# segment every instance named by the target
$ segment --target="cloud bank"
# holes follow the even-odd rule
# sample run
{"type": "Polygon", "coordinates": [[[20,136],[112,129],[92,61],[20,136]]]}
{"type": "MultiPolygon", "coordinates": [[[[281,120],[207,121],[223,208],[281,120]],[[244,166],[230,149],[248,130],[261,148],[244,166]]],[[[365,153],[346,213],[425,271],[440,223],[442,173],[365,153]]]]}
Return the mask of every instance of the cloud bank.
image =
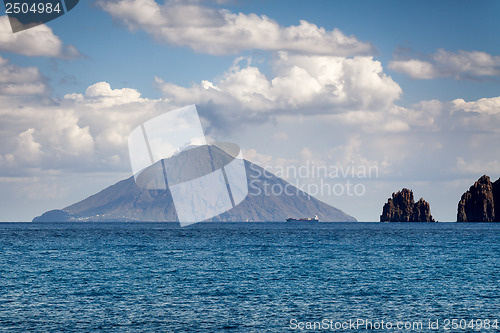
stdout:
{"type": "Polygon", "coordinates": [[[430,59],[417,59],[395,60],[390,61],[388,65],[390,69],[415,79],[431,79],[445,77],[453,78],[457,80],[466,79],[482,79],[490,77],[500,77],[500,56],[491,55],[485,52],[461,50],[457,52],[452,52],[440,49],[434,54],[429,56],[430,59]]]}
{"type": "Polygon", "coordinates": [[[228,54],[234,54],[244,50],[258,49],[272,51],[285,51],[310,54],[341,56],[368,55],[373,54],[374,48],[370,43],[362,42],[353,36],[347,36],[342,31],[335,29],[330,31],[303,20],[296,26],[282,27],[275,21],[267,17],[254,14],[233,13],[227,10],[169,1],[162,5],[153,0],[116,0],[114,1],[98,1],[99,6],[116,20],[124,24],[131,30],[142,29],[159,41],[174,45],[190,47],[197,52],[217,55],[228,54]]]}
{"type": "MultiPolygon", "coordinates": [[[[270,79],[249,61],[243,66],[241,58],[218,79],[184,87],[157,78],[156,83],[164,97],[158,100],[145,99],[135,88],[113,88],[106,82],[98,82],[90,86],[83,92],[70,93],[59,99],[50,98],[50,90],[36,68],[11,66],[6,59],[0,57],[0,100],[2,104],[0,131],[0,165],[2,177],[38,175],[56,170],[71,170],[75,172],[119,171],[129,172],[127,138],[133,128],[146,120],[175,108],[194,103],[198,105],[205,130],[216,139],[229,137],[234,134],[247,130],[263,138],[288,146],[300,138],[296,150],[322,163],[350,163],[350,159],[383,166],[387,172],[410,174],[440,172],[452,174],[469,173],[473,168],[465,162],[470,159],[487,163],[493,168],[497,165],[480,147],[489,146],[500,139],[499,97],[467,101],[460,99],[448,102],[436,101],[424,101],[407,108],[396,105],[402,89],[391,78],[385,75],[380,63],[368,57],[356,57],[352,59],[337,57],[293,55],[282,53],[272,62],[275,73],[270,79]],[[299,134],[303,128],[316,129],[318,135],[299,134]],[[434,162],[421,165],[424,157],[434,162]],[[332,143],[325,148],[321,142],[332,143]]],[[[250,151],[257,146],[250,140],[242,143],[244,148],[250,151]]]]}
{"type": "Polygon", "coordinates": [[[8,59],[5,59],[0,56],[0,95],[26,96],[46,94],[49,90],[42,75],[38,69],[34,67],[21,67],[14,65],[10,65],[8,59]]]}
{"type": "Polygon", "coordinates": [[[232,67],[216,80],[212,81],[205,80],[189,87],[184,87],[156,78],[156,84],[168,101],[176,105],[185,105],[193,103],[201,105],[205,116],[215,127],[233,128],[246,121],[265,122],[281,115],[304,115],[362,113],[382,113],[392,108],[402,93],[400,86],[384,73],[381,63],[370,57],[360,57],[348,58],[328,56],[309,56],[279,52],[272,62],[273,72],[272,77],[267,77],[256,67],[251,64],[251,59],[247,59],[247,65],[242,65],[245,59],[239,58],[232,67]]]}
{"type": "Polygon", "coordinates": [[[38,26],[18,33],[12,33],[8,18],[6,15],[0,17],[0,52],[8,52],[20,54],[28,56],[38,56],[53,57],[69,59],[75,58],[80,56],[79,52],[73,45],[66,45],[61,41],[59,37],[54,34],[51,28],[44,24],[38,26]]]}

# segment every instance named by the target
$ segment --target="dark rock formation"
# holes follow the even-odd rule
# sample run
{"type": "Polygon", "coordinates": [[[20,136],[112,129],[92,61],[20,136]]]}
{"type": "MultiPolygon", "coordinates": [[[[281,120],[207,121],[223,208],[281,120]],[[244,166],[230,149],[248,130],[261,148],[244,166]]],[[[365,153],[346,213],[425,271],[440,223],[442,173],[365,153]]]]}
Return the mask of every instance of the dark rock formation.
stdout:
{"type": "Polygon", "coordinates": [[[420,198],[419,201],[414,204],[413,209],[413,213],[412,217],[411,222],[435,222],[430,213],[430,204],[427,202],[422,198],[420,198]]]}
{"type": "Polygon", "coordinates": [[[418,202],[414,202],[413,192],[407,188],[403,188],[401,191],[392,194],[392,200],[390,197],[385,205],[384,205],[382,214],[380,217],[380,222],[435,222],[430,212],[430,204],[421,198],[418,202]]]}
{"type": "Polygon", "coordinates": [[[490,178],[484,174],[462,196],[458,204],[457,215],[457,222],[500,222],[500,179],[493,183],[491,183],[490,178]]]}
{"type": "Polygon", "coordinates": [[[500,222],[500,177],[498,180],[493,183],[493,192],[494,202],[495,218],[495,222],[500,222]]]}

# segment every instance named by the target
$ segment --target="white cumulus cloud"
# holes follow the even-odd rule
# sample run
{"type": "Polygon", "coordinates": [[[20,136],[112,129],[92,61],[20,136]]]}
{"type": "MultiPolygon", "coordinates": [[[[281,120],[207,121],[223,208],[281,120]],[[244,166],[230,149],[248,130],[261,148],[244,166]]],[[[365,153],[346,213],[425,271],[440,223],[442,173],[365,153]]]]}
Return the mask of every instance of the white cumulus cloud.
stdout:
{"type": "Polygon", "coordinates": [[[373,46],[369,43],[359,41],[356,37],[346,35],[336,28],[330,31],[303,20],[296,26],[283,27],[269,17],[253,14],[233,13],[227,10],[213,8],[191,4],[182,4],[176,1],[167,1],[162,6],[153,0],[115,0],[113,1],[99,1],[98,5],[115,19],[123,23],[131,30],[142,29],[158,40],[167,43],[180,46],[187,46],[198,52],[213,54],[233,54],[243,50],[257,49],[275,51],[280,50],[303,53],[342,56],[365,55],[373,53],[373,46]]]}
{"type": "Polygon", "coordinates": [[[491,115],[500,114],[500,97],[495,97],[491,98],[482,98],[476,101],[467,102],[462,99],[457,99],[452,102],[453,106],[453,111],[457,111],[461,110],[467,112],[474,112],[482,114],[486,114],[491,115]]]}
{"type": "Polygon", "coordinates": [[[432,63],[420,60],[414,59],[403,61],[392,61],[388,64],[388,68],[397,72],[405,74],[415,79],[430,79],[435,78],[438,74],[432,63]]]}
{"type": "Polygon", "coordinates": [[[74,58],[80,56],[79,52],[73,45],[65,45],[58,36],[54,34],[51,28],[44,24],[17,33],[13,33],[7,16],[0,16],[0,52],[8,52],[20,54],[28,56],[39,56],[65,58],[74,58]]]}
{"type": "Polygon", "coordinates": [[[136,89],[128,88],[113,89],[107,82],[99,82],[88,87],[84,94],[78,93],[67,94],[63,99],[51,98],[48,94],[49,90],[37,68],[10,65],[7,59],[0,58],[0,114],[2,121],[0,125],[0,163],[2,174],[6,176],[28,173],[32,170],[50,170],[71,169],[88,171],[115,168],[128,170],[127,137],[133,129],[144,121],[174,108],[158,100],[150,100],[142,97],[136,89]]]}
{"type": "Polygon", "coordinates": [[[16,95],[20,96],[44,94],[48,92],[48,88],[42,75],[37,67],[21,67],[14,65],[10,65],[8,59],[5,59],[0,56],[0,95],[16,95]]]}
{"type": "Polygon", "coordinates": [[[116,89],[112,89],[109,83],[105,82],[99,82],[89,86],[86,90],[85,95],[74,93],[68,94],[64,96],[65,99],[80,102],[84,101],[88,104],[93,104],[97,107],[109,107],[111,106],[145,101],[145,99],[141,98],[141,94],[135,89],[128,88],[116,89]]]}
{"type": "MultiPolygon", "coordinates": [[[[370,57],[360,57],[348,58],[328,56],[309,56],[279,52],[272,64],[274,76],[268,77],[261,72],[259,68],[251,65],[249,60],[246,66],[242,66],[238,63],[213,82],[205,80],[190,87],[183,87],[157,78],[157,85],[167,99],[175,105],[197,104],[206,111],[205,115],[212,121],[223,127],[232,122],[244,123],[241,119],[265,121],[270,117],[289,114],[313,115],[318,114],[338,114],[363,112],[373,114],[391,109],[402,93],[400,86],[384,73],[381,63],[370,57]]],[[[401,130],[401,124],[396,126],[401,130]]]]}
{"type": "Polygon", "coordinates": [[[37,142],[34,138],[33,134],[35,133],[35,128],[30,128],[23,132],[18,135],[18,146],[15,155],[19,157],[22,161],[37,161],[43,153],[41,149],[41,144],[37,142]]]}
{"type": "Polygon", "coordinates": [[[480,79],[486,77],[496,77],[500,76],[500,56],[491,55],[485,52],[475,51],[467,51],[461,50],[453,52],[440,49],[426,60],[418,59],[394,60],[389,63],[388,67],[396,72],[407,75],[415,79],[430,79],[442,77],[451,77],[458,80],[463,79],[480,79]]]}

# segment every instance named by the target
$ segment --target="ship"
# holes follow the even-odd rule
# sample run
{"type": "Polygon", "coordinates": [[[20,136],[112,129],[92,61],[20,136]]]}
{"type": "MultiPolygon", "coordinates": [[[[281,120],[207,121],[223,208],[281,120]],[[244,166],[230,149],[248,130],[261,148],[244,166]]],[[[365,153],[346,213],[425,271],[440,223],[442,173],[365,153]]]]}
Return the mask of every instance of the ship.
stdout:
{"type": "Polygon", "coordinates": [[[319,222],[319,219],[317,214],[316,213],[315,217],[311,218],[287,218],[286,221],[289,222],[319,222]]]}

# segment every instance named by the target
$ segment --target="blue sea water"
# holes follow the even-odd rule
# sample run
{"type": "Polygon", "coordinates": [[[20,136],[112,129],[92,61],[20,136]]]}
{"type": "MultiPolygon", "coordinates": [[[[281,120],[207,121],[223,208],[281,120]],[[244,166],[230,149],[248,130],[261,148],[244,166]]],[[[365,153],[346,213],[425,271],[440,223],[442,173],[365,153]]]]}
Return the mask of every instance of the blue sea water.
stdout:
{"type": "MultiPolygon", "coordinates": [[[[334,331],[355,332],[364,331],[366,327],[335,328],[334,324],[358,320],[379,322],[423,323],[421,328],[401,330],[406,332],[479,331],[500,331],[492,327],[477,326],[446,331],[445,322],[452,319],[500,321],[500,224],[412,223],[234,223],[198,224],[183,228],[167,223],[1,223],[0,228],[0,330],[18,332],[30,331],[47,332],[63,331],[144,332],[279,332],[307,331],[306,326],[326,322],[332,324],[309,331],[334,331]],[[430,321],[439,325],[437,331],[428,327],[430,321]]],[[[370,332],[399,331],[378,326],[370,332]]]]}

